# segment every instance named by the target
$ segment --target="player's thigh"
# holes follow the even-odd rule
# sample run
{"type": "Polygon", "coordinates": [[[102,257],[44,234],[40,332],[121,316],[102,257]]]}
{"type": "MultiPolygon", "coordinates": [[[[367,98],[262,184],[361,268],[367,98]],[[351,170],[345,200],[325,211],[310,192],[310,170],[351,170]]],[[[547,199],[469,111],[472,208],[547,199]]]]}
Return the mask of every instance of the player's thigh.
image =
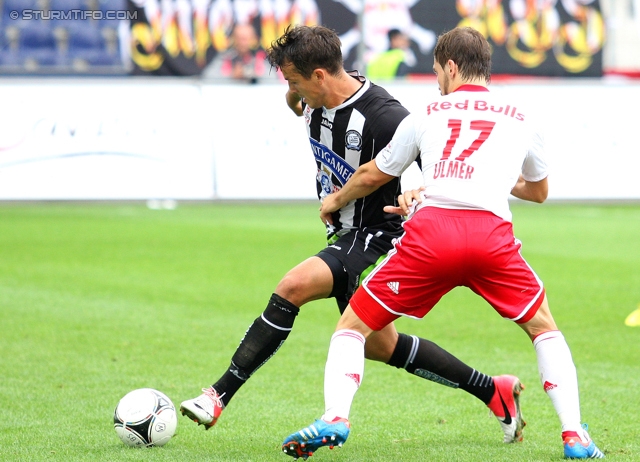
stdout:
{"type": "Polygon", "coordinates": [[[327,264],[321,259],[316,256],[313,256],[300,263],[288,272],[281,280],[276,288],[275,293],[284,298],[293,304],[299,307],[311,301],[329,297],[333,286],[333,276],[331,271],[327,264]]]}
{"type": "MultiPolygon", "coordinates": [[[[349,300],[363,279],[387,253],[392,247],[392,241],[395,236],[381,231],[372,230],[371,232],[356,230],[348,233],[341,237],[334,243],[318,253],[318,257],[324,260],[332,270],[334,279],[333,289],[330,296],[345,302],[349,300]]],[[[341,307],[341,313],[345,308],[341,307]]]]}
{"type": "Polygon", "coordinates": [[[451,236],[447,223],[443,223],[440,214],[420,211],[412,219],[405,223],[406,232],[398,241],[395,247],[362,283],[362,289],[356,294],[358,306],[356,312],[360,315],[372,317],[374,312],[380,314],[380,319],[369,325],[381,328],[380,322],[390,319],[379,308],[396,315],[404,315],[416,318],[423,318],[444,295],[459,284],[459,268],[461,257],[456,253],[459,246],[451,236]]]}
{"type": "Polygon", "coordinates": [[[468,278],[469,287],[488,301],[497,312],[504,318],[518,322],[525,322],[531,319],[539,308],[544,298],[544,290],[542,282],[521,254],[521,244],[513,235],[511,223],[496,221],[496,226],[492,228],[490,223],[486,228],[490,230],[485,237],[476,243],[472,250],[472,263],[469,267],[468,278]]]}

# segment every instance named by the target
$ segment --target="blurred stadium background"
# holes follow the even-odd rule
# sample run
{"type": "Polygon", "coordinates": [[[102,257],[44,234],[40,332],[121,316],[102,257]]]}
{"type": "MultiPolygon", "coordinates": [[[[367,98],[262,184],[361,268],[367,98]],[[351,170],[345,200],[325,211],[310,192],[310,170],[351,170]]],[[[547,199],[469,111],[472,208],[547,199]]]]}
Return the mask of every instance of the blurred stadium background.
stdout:
{"type": "Polygon", "coordinates": [[[431,72],[433,43],[438,34],[458,25],[470,25],[482,31],[494,46],[493,87],[537,106],[547,129],[553,171],[551,199],[640,200],[640,188],[633,178],[640,165],[635,139],[635,121],[623,114],[640,103],[640,0],[564,0],[536,2],[517,0],[0,0],[0,102],[0,200],[148,200],[161,201],[231,199],[314,199],[314,167],[300,121],[290,114],[283,102],[284,83],[276,79],[249,85],[200,75],[215,56],[229,47],[229,36],[235,23],[253,23],[264,49],[290,23],[323,24],[336,30],[342,38],[346,67],[363,69],[370,58],[387,47],[386,32],[393,27],[408,32],[417,61],[410,76],[381,83],[411,110],[419,110],[438,89],[431,72]]]}

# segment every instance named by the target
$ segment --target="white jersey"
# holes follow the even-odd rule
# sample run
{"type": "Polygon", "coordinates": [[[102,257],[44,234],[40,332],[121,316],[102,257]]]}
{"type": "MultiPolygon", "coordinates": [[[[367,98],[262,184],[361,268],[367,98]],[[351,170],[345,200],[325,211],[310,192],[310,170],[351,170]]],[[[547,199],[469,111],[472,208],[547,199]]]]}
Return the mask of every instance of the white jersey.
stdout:
{"type": "Polygon", "coordinates": [[[521,173],[526,181],[537,182],[547,177],[548,169],[544,154],[543,138],[530,121],[531,115],[521,109],[511,100],[499,100],[483,86],[464,85],[454,92],[428,104],[424,114],[412,114],[401,122],[389,146],[376,156],[376,163],[381,172],[398,177],[420,154],[425,192],[421,206],[431,206],[453,209],[470,209],[487,210],[506,220],[512,221],[508,201],[510,193],[521,173]]]}

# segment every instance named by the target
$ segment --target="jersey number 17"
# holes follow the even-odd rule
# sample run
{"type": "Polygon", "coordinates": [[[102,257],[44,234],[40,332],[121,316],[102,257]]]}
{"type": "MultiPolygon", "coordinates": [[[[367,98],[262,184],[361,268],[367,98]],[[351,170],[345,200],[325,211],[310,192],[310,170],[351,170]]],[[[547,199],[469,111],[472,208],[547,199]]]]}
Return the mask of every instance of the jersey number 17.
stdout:
{"type": "MultiPolygon", "coordinates": [[[[470,129],[480,131],[478,137],[472,142],[470,146],[463,151],[460,155],[455,158],[456,161],[463,161],[480,148],[483,143],[487,140],[495,125],[495,122],[483,120],[474,120],[470,122],[470,129]]],[[[451,129],[451,133],[443,151],[443,154],[440,160],[444,161],[448,160],[455,145],[460,135],[462,125],[462,121],[458,119],[450,119],[447,127],[451,129]]]]}

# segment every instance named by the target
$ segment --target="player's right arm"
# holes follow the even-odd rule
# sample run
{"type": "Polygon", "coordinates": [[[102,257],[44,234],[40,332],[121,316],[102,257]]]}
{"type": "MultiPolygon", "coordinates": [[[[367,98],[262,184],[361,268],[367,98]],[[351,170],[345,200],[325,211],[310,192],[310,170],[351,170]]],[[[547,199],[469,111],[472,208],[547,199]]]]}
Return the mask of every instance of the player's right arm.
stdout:
{"type": "Polygon", "coordinates": [[[298,116],[302,116],[303,114],[302,102],[300,96],[296,93],[288,90],[286,94],[286,101],[289,108],[298,116]]]}
{"type": "Polygon", "coordinates": [[[374,160],[378,169],[385,174],[398,177],[417,159],[420,153],[419,149],[418,132],[420,125],[420,119],[411,113],[401,121],[396,130],[390,143],[378,153],[374,160]]]}
{"type": "Polygon", "coordinates": [[[398,126],[389,144],[382,149],[374,159],[360,166],[340,190],[329,195],[324,198],[320,207],[320,217],[324,223],[331,223],[331,214],[339,210],[353,200],[367,196],[391,180],[400,176],[416,158],[419,153],[418,146],[416,142],[416,125],[410,113],[398,126]]]}
{"type": "Polygon", "coordinates": [[[327,223],[332,224],[332,214],[345,206],[351,201],[368,195],[372,193],[380,187],[392,180],[395,177],[382,172],[377,167],[374,159],[360,166],[339,191],[327,195],[323,200],[320,209],[320,217],[323,223],[327,223]]]}
{"type": "Polygon", "coordinates": [[[415,126],[409,114],[398,126],[390,143],[381,150],[374,159],[360,166],[340,190],[326,196],[323,201],[320,208],[320,217],[324,223],[332,223],[331,214],[342,208],[352,201],[368,195],[393,179],[399,177],[416,158],[419,152],[415,140],[415,126]]]}

